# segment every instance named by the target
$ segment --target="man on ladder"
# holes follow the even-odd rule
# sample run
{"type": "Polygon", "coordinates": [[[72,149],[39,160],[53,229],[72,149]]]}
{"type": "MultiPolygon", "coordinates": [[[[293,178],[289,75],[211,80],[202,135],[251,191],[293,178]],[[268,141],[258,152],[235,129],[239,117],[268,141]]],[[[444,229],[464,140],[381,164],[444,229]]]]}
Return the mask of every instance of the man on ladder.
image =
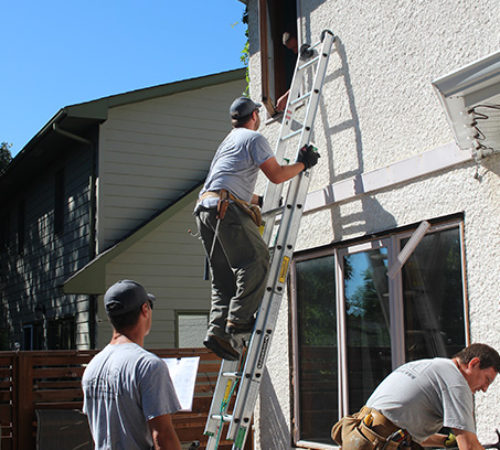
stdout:
{"type": "Polygon", "coordinates": [[[233,128],[220,145],[215,155],[194,211],[201,239],[207,255],[211,271],[212,302],[208,329],[204,345],[215,352],[219,357],[230,360],[237,360],[240,356],[239,351],[231,343],[231,335],[251,332],[254,324],[254,315],[261,303],[269,266],[269,252],[266,244],[259,234],[260,214],[255,205],[262,205],[262,199],[253,193],[259,169],[263,171],[270,181],[277,184],[288,180],[316,164],[320,155],[307,145],[300,151],[296,163],[289,165],[280,165],[266,139],[257,130],[260,124],[259,109],[260,105],[245,97],[239,97],[230,105],[230,113],[233,128]]]}

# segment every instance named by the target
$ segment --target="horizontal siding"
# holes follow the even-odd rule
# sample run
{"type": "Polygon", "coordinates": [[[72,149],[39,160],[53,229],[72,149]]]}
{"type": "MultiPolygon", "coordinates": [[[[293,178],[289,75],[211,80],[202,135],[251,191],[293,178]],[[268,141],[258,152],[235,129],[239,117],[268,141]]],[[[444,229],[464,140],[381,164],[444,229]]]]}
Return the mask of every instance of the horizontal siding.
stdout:
{"type": "Polygon", "coordinates": [[[243,92],[245,81],[241,80],[158,98],[110,109],[107,121],[101,127],[100,136],[98,210],[98,230],[99,252],[114,244],[157,212],[163,209],[203,180],[217,146],[230,129],[228,110],[231,101],[243,92]]]}
{"type": "MultiPolygon", "coordinates": [[[[144,285],[146,289],[157,297],[154,310],[152,331],[147,339],[146,346],[153,348],[172,346],[176,343],[175,328],[176,311],[208,311],[210,307],[210,282],[203,279],[205,258],[201,241],[189,234],[187,230],[196,230],[193,214],[194,203],[192,203],[105,266],[107,287],[120,279],[133,279],[144,285]]],[[[107,332],[107,324],[100,323],[98,334],[100,344],[103,344],[102,335],[107,332]]],[[[101,296],[100,301],[100,317],[104,320],[101,296]]]]}
{"type": "MultiPolygon", "coordinates": [[[[51,170],[41,170],[24,189],[8,206],[9,226],[8,247],[6,251],[0,253],[2,272],[1,277],[2,300],[11,343],[22,342],[22,325],[36,320],[75,316],[77,324],[83,320],[78,311],[88,311],[88,300],[86,296],[65,295],[61,293],[60,287],[65,279],[88,262],[89,258],[88,236],[89,232],[89,189],[90,153],[87,147],[76,145],[66,148],[64,157],[59,159],[52,165],[51,170]],[[64,231],[58,235],[54,234],[55,173],[60,169],[64,169],[65,206],[64,211],[64,231]],[[22,255],[17,252],[18,203],[23,197],[25,202],[25,240],[24,251],[22,255]],[[43,316],[35,314],[36,306],[44,308],[45,312],[43,316]]],[[[88,339],[88,329],[85,337],[77,337],[78,341],[88,339]]]]}

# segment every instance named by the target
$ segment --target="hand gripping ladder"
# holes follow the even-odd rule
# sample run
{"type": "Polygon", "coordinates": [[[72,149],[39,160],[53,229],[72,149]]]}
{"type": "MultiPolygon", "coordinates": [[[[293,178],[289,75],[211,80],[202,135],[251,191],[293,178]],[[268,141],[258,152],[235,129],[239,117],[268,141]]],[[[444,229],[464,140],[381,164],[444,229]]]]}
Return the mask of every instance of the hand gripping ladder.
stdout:
{"type": "MultiPolygon", "coordinates": [[[[284,184],[268,183],[264,199],[263,212],[266,222],[263,238],[269,245],[277,217],[281,213],[281,219],[272,253],[266,289],[253,332],[245,355],[238,361],[223,360],[220,369],[204,434],[209,436],[206,450],[214,450],[218,447],[224,423],[229,422],[227,438],[233,441],[232,450],[243,450],[258,395],[261,381],[285,286],[289,263],[292,257],[310,181],[310,171],[304,171],[290,181],[284,206],[279,205],[284,184]],[[232,413],[228,413],[229,403],[238,386],[236,399],[232,413]]],[[[305,145],[309,144],[320,96],[333,43],[335,39],[332,32],[326,30],[322,32],[320,41],[313,45],[303,45],[300,50],[276,147],[275,155],[278,161],[283,163],[287,140],[300,135],[296,153],[305,145]],[[306,84],[306,75],[312,71],[314,72],[311,91],[301,94],[301,87],[306,84]],[[296,120],[296,110],[302,106],[306,107],[302,124],[296,120]]]]}

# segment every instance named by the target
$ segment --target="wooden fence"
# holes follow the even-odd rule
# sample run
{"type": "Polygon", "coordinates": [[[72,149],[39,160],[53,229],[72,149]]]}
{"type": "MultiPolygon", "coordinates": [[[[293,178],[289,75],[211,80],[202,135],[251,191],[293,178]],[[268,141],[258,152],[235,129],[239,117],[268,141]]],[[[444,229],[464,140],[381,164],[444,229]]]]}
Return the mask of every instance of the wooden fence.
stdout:
{"type": "MultiPolygon", "coordinates": [[[[0,414],[1,450],[23,450],[36,448],[36,410],[47,409],[81,409],[83,398],[80,382],[86,365],[98,351],[22,351],[18,352],[0,352],[0,414]]],[[[200,356],[200,360],[192,411],[173,414],[173,421],[178,435],[182,443],[188,443],[198,439],[201,444],[200,449],[204,449],[206,442],[203,432],[220,365],[220,359],[205,349],[174,349],[158,350],[151,350],[162,358],[200,356]]],[[[231,442],[222,440],[219,449],[224,450],[231,448],[231,442]]],[[[246,449],[252,448],[253,435],[250,435],[247,441],[246,449]]]]}

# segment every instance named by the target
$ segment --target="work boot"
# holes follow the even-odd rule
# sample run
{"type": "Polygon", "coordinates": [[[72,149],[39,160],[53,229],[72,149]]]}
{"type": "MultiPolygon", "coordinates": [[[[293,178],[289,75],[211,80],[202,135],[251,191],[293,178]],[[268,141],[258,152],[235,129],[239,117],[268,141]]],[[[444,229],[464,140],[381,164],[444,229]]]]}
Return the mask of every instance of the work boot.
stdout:
{"type": "Polygon", "coordinates": [[[231,346],[230,342],[218,336],[210,334],[204,341],[203,343],[208,349],[212,350],[215,354],[221,358],[232,361],[236,361],[239,360],[240,354],[231,346]]]}
{"type": "Polygon", "coordinates": [[[252,319],[250,322],[244,323],[233,322],[229,320],[227,320],[226,325],[226,330],[225,328],[226,333],[231,334],[229,335],[244,334],[248,334],[252,332],[254,328],[255,323],[255,319],[252,319]]]}

